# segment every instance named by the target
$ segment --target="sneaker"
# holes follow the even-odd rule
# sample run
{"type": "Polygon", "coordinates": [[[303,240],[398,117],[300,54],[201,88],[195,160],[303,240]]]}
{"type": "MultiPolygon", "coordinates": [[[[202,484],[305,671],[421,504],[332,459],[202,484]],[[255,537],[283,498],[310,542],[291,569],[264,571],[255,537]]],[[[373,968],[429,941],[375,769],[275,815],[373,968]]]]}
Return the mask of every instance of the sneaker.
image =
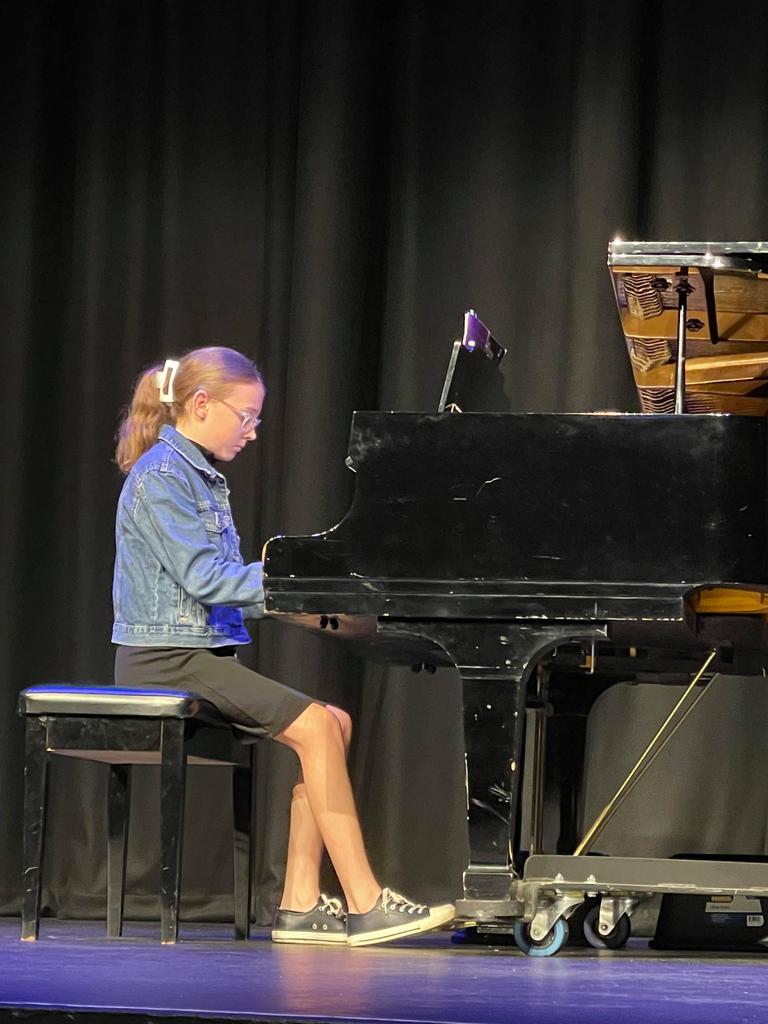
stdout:
{"type": "Polygon", "coordinates": [[[415,903],[390,888],[384,888],[377,902],[369,912],[362,914],[348,913],[347,918],[347,943],[352,946],[358,946],[386,942],[403,937],[428,931],[452,920],[455,915],[455,907],[450,904],[429,907],[425,905],[415,903]]]}
{"type": "Polygon", "coordinates": [[[317,904],[311,909],[305,912],[280,909],[276,911],[271,937],[273,942],[294,943],[346,943],[346,915],[340,900],[320,894],[317,904]]]}

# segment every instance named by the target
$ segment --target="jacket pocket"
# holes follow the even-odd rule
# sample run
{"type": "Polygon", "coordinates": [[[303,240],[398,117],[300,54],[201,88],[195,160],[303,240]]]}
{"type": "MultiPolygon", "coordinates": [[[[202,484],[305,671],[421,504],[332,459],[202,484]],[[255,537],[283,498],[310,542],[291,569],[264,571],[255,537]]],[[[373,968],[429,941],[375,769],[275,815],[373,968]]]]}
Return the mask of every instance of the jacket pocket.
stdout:
{"type": "Polygon", "coordinates": [[[221,534],[229,529],[233,529],[233,523],[231,511],[206,504],[206,505],[200,508],[200,512],[206,531],[212,534],[221,534]]]}
{"type": "Polygon", "coordinates": [[[177,620],[179,625],[183,625],[206,626],[207,616],[205,608],[197,602],[183,589],[179,588],[178,604],[177,609],[177,620]]]}
{"type": "Polygon", "coordinates": [[[239,541],[233,521],[231,510],[207,503],[199,506],[200,514],[209,537],[226,558],[237,561],[242,561],[239,557],[239,541]]]}

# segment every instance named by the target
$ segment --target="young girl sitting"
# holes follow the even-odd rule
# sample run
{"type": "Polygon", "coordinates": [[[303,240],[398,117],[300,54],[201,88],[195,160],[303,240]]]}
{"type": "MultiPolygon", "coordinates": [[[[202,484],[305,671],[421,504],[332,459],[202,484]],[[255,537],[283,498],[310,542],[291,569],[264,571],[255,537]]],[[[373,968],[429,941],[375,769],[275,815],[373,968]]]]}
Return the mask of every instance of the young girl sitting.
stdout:
{"type": "Polygon", "coordinates": [[[201,348],[142,372],[119,430],[116,460],[126,477],[117,508],[113,643],[117,644],[114,681],[120,686],[162,686],[193,691],[216,706],[244,734],[271,737],[297,753],[302,774],[293,792],[285,885],[272,933],[273,941],[373,944],[428,930],[451,920],[455,909],[449,904],[427,908],[378,883],[369,864],[354,803],[346,762],[352,723],[344,710],[320,702],[246,668],[237,659],[237,647],[251,640],[242,620],[263,615],[262,563],[244,564],[228,500],[228,488],[217,464],[230,462],[257,434],[266,391],[261,374],[250,359],[226,347],[201,348]],[[327,849],[347,900],[347,910],[318,891],[323,847],[327,849]]]}

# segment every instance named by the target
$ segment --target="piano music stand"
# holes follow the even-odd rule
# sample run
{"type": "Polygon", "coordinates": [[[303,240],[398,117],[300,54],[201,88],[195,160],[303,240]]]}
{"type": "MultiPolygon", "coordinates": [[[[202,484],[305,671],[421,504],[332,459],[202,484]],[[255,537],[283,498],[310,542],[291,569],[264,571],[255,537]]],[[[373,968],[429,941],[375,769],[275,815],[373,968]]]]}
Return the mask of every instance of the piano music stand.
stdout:
{"type": "Polygon", "coordinates": [[[510,412],[510,401],[504,392],[504,382],[498,368],[507,351],[500,345],[472,309],[464,314],[464,331],[462,339],[454,341],[437,412],[510,412]]]}

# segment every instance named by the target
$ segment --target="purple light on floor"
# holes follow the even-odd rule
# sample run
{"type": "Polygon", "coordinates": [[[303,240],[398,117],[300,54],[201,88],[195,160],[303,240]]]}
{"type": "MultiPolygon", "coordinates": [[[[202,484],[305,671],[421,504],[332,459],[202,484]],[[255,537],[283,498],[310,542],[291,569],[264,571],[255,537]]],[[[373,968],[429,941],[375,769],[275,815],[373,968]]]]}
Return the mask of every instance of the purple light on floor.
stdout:
{"type": "Polygon", "coordinates": [[[613,952],[571,948],[552,958],[531,959],[511,947],[454,946],[446,933],[429,934],[389,945],[355,949],[271,944],[268,930],[258,928],[251,942],[233,942],[230,923],[223,926],[182,923],[182,942],[160,947],[158,924],[127,923],[124,940],[106,939],[104,922],[43,921],[40,942],[19,942],[19,921],[0,918],[0,1016],[8,1020],[7,1011],[51,1011],[50,1024],[59,1024],[82,1012],[98,1013],[100,1020],[118,1024],[126,1012],[146,1019],[196,1017],[210,1024],[228,1020],[296,1024],[350,1024],[353,1020],[369,1024],[731,1024],[762,1024],[768,1004],[768,964],[764,956],[727,956],[689,952],[666,954],[648,949],[645,941],[631,939],[627,948],[613,952]]]}

